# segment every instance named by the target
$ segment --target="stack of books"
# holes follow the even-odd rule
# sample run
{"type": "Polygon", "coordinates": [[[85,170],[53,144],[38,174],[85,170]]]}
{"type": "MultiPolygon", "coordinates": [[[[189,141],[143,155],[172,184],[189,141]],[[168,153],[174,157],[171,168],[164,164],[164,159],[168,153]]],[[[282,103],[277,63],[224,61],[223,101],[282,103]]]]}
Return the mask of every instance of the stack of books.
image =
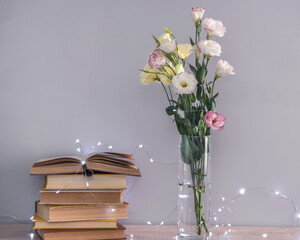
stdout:
{"type": "Polygon", "coordinates": [[[32,175],[40,174],[45,175],[45,186],[40,192],[40,200],[36,202],[36,212],[33,219],[34,227],[41,238],[45,240],[73,240],[78,239],[82,240],[99,239],[126,239],[125,234],[125,229],[122,225],[118,223],[117,219],[127,218],[127,208],[129,204],[123,201],[123,190],[126,189],[127,175],[140,176],[140,171],[135,165],[133,161],[132,155],[117,153],[97,153],[86,158],[78,157],[66,157],[47,159],[43,159],[33,164],[31,171],[32,175]]]}

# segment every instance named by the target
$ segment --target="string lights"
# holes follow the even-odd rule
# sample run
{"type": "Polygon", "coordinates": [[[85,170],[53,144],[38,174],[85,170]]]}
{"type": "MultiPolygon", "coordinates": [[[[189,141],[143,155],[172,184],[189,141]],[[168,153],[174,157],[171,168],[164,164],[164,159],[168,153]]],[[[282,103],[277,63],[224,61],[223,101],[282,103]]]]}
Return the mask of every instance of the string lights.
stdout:
{"type": "MultiPolygon", "coordinates": [[[[271,194],[275,197],[278,197],[284,200],[289,202],[293,207],[297,221],[297,225],[300,226],[300,213],[298,207],[292,199],[276,190],[271,190],[266,188],[260,187],[256,187],[254,188],[240,188],[238,192],[239,194],[233,198],[227,201],[224,196],[219,193],[220,192],[215,191],[216,195],[221,199],[222,205],[216,208],[212,215],[212,220],[217,223],[219,214],[223,213],[225,209],[232,215],[233,215],[231,208],[232,205],[244,198],[251,193],[254,193],[258,191],[263,191],[271,194]]],[[[92,153],[97,152],[101,152],[99,150],[112,151],[113,147],[112,145],[106,144],[99,141],[94,145],[87,150],[89,151],[85,151],[81,144],[79,139],[76,139],[75,143],[76,151],[85,157],[92,153]]],[[[58,194],[62,191],[68,186],[72,183],[76,175],[80,172],[85,176],[86,187],[89,192],[99,203],[101,205],[101,201],[97,199],[94,194],[90,191],[86,168],[82,167],[87,163],[83,160],[77,172],[71,176],[67,184],[60,189],[55,192],[58,194]]],[[[143,144],[139,144],[134,148],[133,155],[139,150],[144,150],[150,164],[155,164],[165,166],[177,165],[177,162],[161,163],[153,159],[148,150],[147,146],[143,144]]],[[[155,224],[156,228],[155,231],[159,231],[160,227],[164,225],[167,220],[174,214],[177,209],[177,206],[175,206],[167,217],[163,218],[159,223],[155,224]]],[[[231,226],[231,222],[227,224],[212,224],[217,228],[224,227],[225,229],[221,235],[225,236],[232,231],[231,226]]],[[[28,223],[28,220],[21,220],[14,216],[0,214],[0,216],[9,218],[18,223],[28,223]]],[[[135,240],[134,236],[131,232],[130,234],[126,235],[131,240],[135,240]]],[[[268,233],[265,233],[260,236],[263,238],[268,238],[268,233]]],[[[150,220],[146,221],[146,225],[153,225],[152,221],[150,220]]],[[[35,235],[34,233],[30,233],[29,235],[31,239],[34,239],[35,235]]],[[[189,197],[186,195],[179,195],[179,197],[184,198],[189,197]]],[[[211,233],[211,235],[219,236],[219,233],[211,233]]],[[[111,209],[112,212],[116,211],[116,209],[112,208],[111,209]]],[[[33,221],[33,215],[30,219],[30,222],[33,221]]]]}

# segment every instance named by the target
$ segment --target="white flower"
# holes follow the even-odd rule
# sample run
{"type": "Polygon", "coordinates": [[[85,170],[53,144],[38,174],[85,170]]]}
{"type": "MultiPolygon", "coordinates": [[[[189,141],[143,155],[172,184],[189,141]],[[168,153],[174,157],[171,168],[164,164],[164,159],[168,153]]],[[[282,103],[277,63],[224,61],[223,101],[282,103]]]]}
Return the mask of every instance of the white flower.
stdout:
{"type": "MultiPolygon", "coordinates": [[[[152,73],[148,73],[141,71],[140,76],[140,83],[143,85],[147,85],[154,81],[157,76],[157,75],[152,73]]],[[[144,68],[145,71],[152,72],[156,72],[156,70],[152,68],[147,64],[146,64],[144,68]]]]}
{"type": "Polygon", "coordinates": [[[205,10],[205,8],[201,8],[197,7],[198,8],[192,8],[191,10],[191,14],[192,18],[195,23],[199,23],[201,20],[204,14],[205,10]]]}
{"type": "Polygon", "coordinates": [[[216,42],[212,40],[201,40],[203,41],[199,41],[197,44],[200,49],[202,53],[211,56],[220,56],[221,52],[221,46],[216,42]]]}
{"type": "Polygon", "coordinates": [[[219,60],[216,66],[216,75],[220,77],[225,77],[229,75],[235,75],[233,66],[231,66],[228,62],[223,60],[219,60]]]}
{"type": "Polygon", "coordinates": [[[226,32],[226,28],[221,21],[212,19],[213,18],[205,18],[202,23],[203,26],[209,36],[213,36],[215,35],[219,37],[223,37],[224,36],[226,32]]]}
{"type": "Polygon", "coordinates": [[[176,43],[175,38],[173,41],[170,37],[170,39],[168,38],[166,38],[162,40],[160,45],[160,49],[166,53],[170,53],[174,51],[176,47],[176,43]]]}
{"type": "Polygon", "coordinates": [[[173,77],[172,82],[173,87],[176,93],[181,94],[190,94],[194,92],[198,82],[193,74],[187,72],[183,72],[173,77]]]}

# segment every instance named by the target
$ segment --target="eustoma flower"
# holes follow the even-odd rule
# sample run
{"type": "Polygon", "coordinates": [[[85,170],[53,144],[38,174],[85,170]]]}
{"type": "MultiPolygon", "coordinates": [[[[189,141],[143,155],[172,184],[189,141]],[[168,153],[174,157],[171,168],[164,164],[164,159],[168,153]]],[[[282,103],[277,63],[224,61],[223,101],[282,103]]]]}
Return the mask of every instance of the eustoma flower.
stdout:
{"type": "Polygon", "coordinates": [[[148,62],[148,63],[151,68],[159,68],[163,66],[166,62],[165,56],[155,52],[153,52],[150,56],[148,62]]]}
{"type": "Polygon", "coordinates": [[[203,41],[199,41],[197,44],[202,53],[211,56],[220,56],[221,52],[221,46],[216,42],[212,40],[201,40],[203,41]]]}
{"type": "Polygon", "coordinates": [[[181,94],[190,94],[194,92],[198,82],[197,81],[193,74],[187,72],[183,72],[173,77],[172,82],[173,87],[176,93],[181,94]]]}
{"type": "Polygon", "coordinates": [[[199,23],[201,20],[204,14],[205,10],[205,8],[201,8],[197,7],[198,8],[192,8],[191,10],[191,14],[192,18],[195,23],[199,23]]]}
{"type": "Polygon", "coordinates": [[[219,114],[216,112],[210,111],[206,113],[205,117],[205,121],[208,127],[213,129],[214,130],[222,130],[224,128],[224,124],[226,119],[226,116],[221,114],[219,114]]]}
{"type": "Polygon", "coordinates": [[[208,36],[210,37],[215,35],[219,37],[223,37],[224,36],[226,32],[226,28],[221,21],[212,19],[213,18],[205,18],[202,23],[202,24],[204,28],[207,32],[208,36]]]}
{"type": "Polygon", "coordinates": [[[225,77],[229,75],[233,75],[235,74],[233,66],[231,66],[228,62],[223,60],[219,60],[216,66],[216,75],[219,77],[225,77]]]}
{"type": "Polygon", "coordinates": [[[167,38],[166,38],[162,40],[160,44],[160,48],[163,52],[168,53],[170,53],[174,51],[176,47],[176,43],[175,39],[167,38]]]}
{"type": "Polygon", "coordinates": [[[178,49],[176,50],[176,54],[179,58],[184,59],[185,59],[192,53],[193,47],[191,44],[178,44],[178,49]]]}
{"type": "Polygon", "coordinates": [[[144,71],[141,71],[140,76],[140,83],[143,85],[147,85],[154,81],[157,76],[155,73],[151,73],[154,72],[156,72],[156,70],[152,68],[147,64],[146,64],[144,68],[144,71]],[[150,73],[146,73],[148,72],[152,72],[150,73]],[[147,71],[147,72],[143,72],[146,71],[147,71]]]}

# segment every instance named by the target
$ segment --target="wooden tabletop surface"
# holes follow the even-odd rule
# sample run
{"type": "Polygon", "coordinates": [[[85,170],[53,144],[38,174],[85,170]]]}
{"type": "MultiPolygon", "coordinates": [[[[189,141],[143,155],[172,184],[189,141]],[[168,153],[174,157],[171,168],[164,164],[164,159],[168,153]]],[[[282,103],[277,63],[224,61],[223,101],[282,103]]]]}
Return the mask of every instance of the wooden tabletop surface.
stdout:
{"type": "MultiPolygon", "coordinates": [[[[215,228],[211,231],[213,232],[212,240],[257,240],[261,239],[280,240],[300,240],[300,228],[291,228],[269,227],[228,227],[224,228],[215,228]]],[[[154,226],[132,225],[126,226],[126,235],[128,240],[165,240],[172,239],[176,236],[177,226],[154,226]]],[[[31,237],[30,233],[32,233],[31,226],[30,224],[0,224],[0,239],[13,240],[23,240],[32,239],[36,240],[39,239],[36,235],[31,237]]]]}

